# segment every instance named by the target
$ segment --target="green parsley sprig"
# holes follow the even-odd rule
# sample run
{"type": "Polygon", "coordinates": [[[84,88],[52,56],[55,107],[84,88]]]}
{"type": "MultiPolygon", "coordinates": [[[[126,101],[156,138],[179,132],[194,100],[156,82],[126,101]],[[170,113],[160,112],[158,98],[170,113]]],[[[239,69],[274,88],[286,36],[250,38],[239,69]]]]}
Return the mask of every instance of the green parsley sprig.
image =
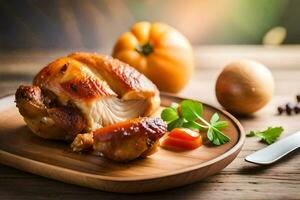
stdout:
{"type": "Polygon", "coordinates": [[[220,130],[228,126],[228,121],[219,121],[220,119],[219,115],[216,113],[213,114],[209,121],[203,118],[203,106],[201,103],[191,100],[184,100],[179,104],[174,103],[169,107],[164,109],[161,114],[161,118],[168,124],[168,131],[170,131],[177,127],[181,127],[190,129],[195,130],[203,130],[207,131],[207,138],[215,145],[221,145],[227,143],[231,139],[220,130]]]}
{"type": "Polygon", "coordinates": [[[272,144],[273,143],[277,140],[284,130],[282,127],[268,127],[266,130],[262,131],[250,131],[247,135],[247,137],[251,137],[255,136],[261,138],[262,141],[268,144],[272,144]]]}

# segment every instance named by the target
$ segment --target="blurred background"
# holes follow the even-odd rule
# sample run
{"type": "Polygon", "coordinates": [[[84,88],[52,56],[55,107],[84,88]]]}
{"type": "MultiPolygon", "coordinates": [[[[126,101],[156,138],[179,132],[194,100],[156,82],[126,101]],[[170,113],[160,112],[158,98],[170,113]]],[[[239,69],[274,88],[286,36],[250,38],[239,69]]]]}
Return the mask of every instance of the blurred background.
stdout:
{"type": "Polygon", "coordinates": [[[103,0],[61,0],[57,1],[49,0],[0,0],[0,51],[36,49],[106,49],[110,50],[118,36],[123,32],[128,30],[135,22],[143,20],[152,21],[162,21],[176,28],[181,32],[195,45],[262,44],[264,36],[271,31],[279,32],[280,43],[289,44],[300,44],[300,1],[296,0],[176,0],[103,0]]]}

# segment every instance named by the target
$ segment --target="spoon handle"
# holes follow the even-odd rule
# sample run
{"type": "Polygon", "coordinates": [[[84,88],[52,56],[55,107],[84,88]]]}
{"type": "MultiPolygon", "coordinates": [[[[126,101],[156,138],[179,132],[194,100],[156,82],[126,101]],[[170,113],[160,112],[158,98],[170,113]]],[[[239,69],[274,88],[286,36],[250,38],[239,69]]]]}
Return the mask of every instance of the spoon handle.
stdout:
{"type": "Polygon", "coordinates": [[[300,131],[297,132],[275,143],[253,153],[249,155],[244,159],[247,161],[253,163],[265,165],[270,164],[278,160],[299,147],[300,147],[300,131]]]}

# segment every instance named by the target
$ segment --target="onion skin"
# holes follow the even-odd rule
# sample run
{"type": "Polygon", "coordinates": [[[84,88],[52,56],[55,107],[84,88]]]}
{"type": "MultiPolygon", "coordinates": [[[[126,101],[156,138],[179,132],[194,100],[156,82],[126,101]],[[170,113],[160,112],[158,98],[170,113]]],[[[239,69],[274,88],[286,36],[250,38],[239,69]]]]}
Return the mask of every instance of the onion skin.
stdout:
{"type": "Polygon", "coordinates": [[[273,95],[274,91],[274,80],[272,75],[269,69],[263,65],[257,62],[249,60],[239,60],[231,63],[226,66],[221,73],[218,78],[216,84],[216,96],[220,104],[231,113],[239,115],[248,115],[253,113],[257,111],[266,105],[271,99],[273,95]]]}

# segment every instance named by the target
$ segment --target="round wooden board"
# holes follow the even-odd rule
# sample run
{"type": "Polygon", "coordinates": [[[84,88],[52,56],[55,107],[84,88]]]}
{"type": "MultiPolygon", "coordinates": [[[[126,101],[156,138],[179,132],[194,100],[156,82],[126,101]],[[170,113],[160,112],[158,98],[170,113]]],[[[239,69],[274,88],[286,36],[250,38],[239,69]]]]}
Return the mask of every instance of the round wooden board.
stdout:
{"type": "MultiPolygon", "coordinates": [[[[229,143],[219,146],[204,145],[196,150],[183,152],[174,152],[165,150],[160,148],[158,152],[145,159],[140,159],[127,163],[118,163],[90,154],[81,154],[72,152],[67,143],[55,141],[44,140],[32,134],[23,121],[15,106],[13,96],[10,96],[0,99],[0,163],[7,165],[35,174],[65,182],[106,191],[124,193],[136,193],[156,191],[181,186],[195,182],[218,172],[228,165],[237,156],[241,149],[245,138],[245,134],[242,127],[238,121],[228,113],[206,104],[204,104],[205,111],[204,115],[207,119],[215,112],[219,113],[221,119],[229,121],[229,126],[223,131],[232,138],[229,143]]],[[[162,106],[167,106],[174,102],[179,102],[184,99],[171,95],[161,94],[162,106]]]]}

